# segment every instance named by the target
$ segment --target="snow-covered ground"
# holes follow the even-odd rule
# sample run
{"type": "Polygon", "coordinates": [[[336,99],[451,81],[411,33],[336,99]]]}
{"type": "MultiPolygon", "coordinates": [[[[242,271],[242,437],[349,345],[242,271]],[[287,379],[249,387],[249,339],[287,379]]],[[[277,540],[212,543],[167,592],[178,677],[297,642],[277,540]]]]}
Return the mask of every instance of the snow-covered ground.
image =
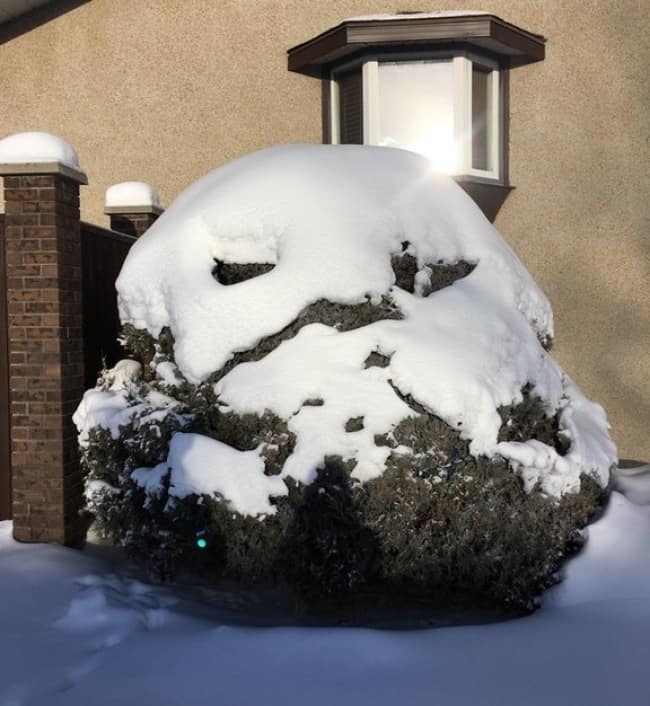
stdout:
{"type": "Polygon", "coordinates": [[[650,696],[650,466],[617,471],[616,487],[604,517],[590,527],[586,550],[568,565],[565,581],[547,594],[542,609],[527,618],[485,625],[406,631],[350,628],[244,627],[187,612],[169,591],[151,587],[115,573],[115,566],[97,554],[44,545],[21,545],[10,539],[11,523],[0,523],[0,706],[206,705],[361,706],[648,706],[650,696]]]}

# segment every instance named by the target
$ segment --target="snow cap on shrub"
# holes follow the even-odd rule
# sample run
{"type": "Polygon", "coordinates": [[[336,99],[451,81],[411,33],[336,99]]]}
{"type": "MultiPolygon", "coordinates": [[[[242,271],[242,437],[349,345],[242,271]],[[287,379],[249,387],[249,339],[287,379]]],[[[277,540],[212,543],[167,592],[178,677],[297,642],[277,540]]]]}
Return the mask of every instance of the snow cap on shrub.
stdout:
{"type": "Polygon", "coordinates": [[[390,448],[374,444],[377,435],[389,433],[400,421],[422,409],[438,416],[469,440],[471,454],[507,457],[531,488],[538,481],[547,493],[558,495],[579,489],[581,473],[595,473],[603,486],[616,456],[603,410],[586,399],[542,347],[554,332],[550,304],[514,253],[473,202],[451,178],[434,173],[426,159],[407,151],[376,147],[296,145],[268,149],[239,159],[209,174],[188,188],[132,248],[117,282],[121,320],[156,336],[168,326],[174,338],[174,358],[180,372],[191,384],[213,378],[221,407],[239,414],[263,414],[267,409],[286,421],[298,440],[281,473],[308,484],[328,454],[356,461],[352,476],[363,481],[381,476],[390,448]],[[224,376],[219,372],[238,352],[251,350],[289,325],[317,301],[349,306],[390,304],[398,314],[347,330],[312,322],[259,360],[238,364],[224,376]],[[525,385],[543,401],[550,415],[559,411],[560,429],[571,444],[566,456],[536,440],[498,442],[501,423],[498,408],[519,401],[525,385]],[[436,266],[470,263],[475,268],[452,284],[429,294],[428,283],[436,266]],[[245,264],[255,276],[234,283],[218,276],[219,268],[245,264]],[[412,288],[396,278],[396,261],[407,256],[413,264],[412,288]],[[363,365],[372,353],[386,357],[386,367],[363,365]],[[346,424],[352,419],[361,420],[352,432],[346,424]]]}

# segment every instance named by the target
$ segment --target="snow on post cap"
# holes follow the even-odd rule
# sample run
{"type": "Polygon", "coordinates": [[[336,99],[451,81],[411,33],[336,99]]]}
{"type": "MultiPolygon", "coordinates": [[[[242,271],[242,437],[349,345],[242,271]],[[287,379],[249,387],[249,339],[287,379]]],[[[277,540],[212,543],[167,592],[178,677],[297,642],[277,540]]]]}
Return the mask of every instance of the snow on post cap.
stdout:
{"type": "Polygon", "coordinates": [[[0,174],[59,173],[86,184],[87,178],[85,173],[80,166],[77,154],[73,147],[63,138],[44,132],[24,132],[13,134],[0,140],[0,174]]]}
{"type": "Polygon", "coordinates": [[[161,212],[160,199],[156,190],[150,185],[144,182],[134,181],[129,181],[116,184],[107,189],[105,197],[105,213],[112,213],[132,211],[161,212]]]}

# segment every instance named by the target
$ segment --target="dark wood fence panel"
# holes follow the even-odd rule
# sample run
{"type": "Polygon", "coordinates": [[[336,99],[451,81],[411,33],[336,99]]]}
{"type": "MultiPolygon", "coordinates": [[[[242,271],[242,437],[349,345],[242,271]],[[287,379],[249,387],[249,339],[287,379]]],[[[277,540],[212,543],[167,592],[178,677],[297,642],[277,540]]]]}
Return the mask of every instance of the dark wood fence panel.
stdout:
{"type": "Polygon", "coordinates": [[[4,224],[4,214],[0,214],[0,520],[11,519],[11,451],[9,387],[7,307],[6,294],[4,224]]]}
{"type": "Polygon", "coordinates": [[[93,387],[104,364],[111,366],[124,356],[124,351],[117,340],[120,328],[115,287],[115,282],[128,251],[136,238],[105,229],[82,221],[81,228],[82,262],[82,286],[85,388],[93,387]]]}

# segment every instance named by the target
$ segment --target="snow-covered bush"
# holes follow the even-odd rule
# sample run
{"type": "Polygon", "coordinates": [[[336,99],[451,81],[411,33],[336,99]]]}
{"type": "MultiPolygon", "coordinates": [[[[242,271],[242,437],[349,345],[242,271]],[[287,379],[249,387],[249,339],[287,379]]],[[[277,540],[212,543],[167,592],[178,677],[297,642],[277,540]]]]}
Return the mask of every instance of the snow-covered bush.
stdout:
{"type": "Polygon", "coordinates": [[[208,582],[223,574],[247,581],[288,582],[306,595],[341,593],[365,587],[424,593],[445,602],[525,603],[552,581],[562,558],[600,502],[615,455],[603,409],[586,399],[546,352],[553,334],[551,307],[524,267],[475,205],[451,179],[433,173],[426,159],[392,148],[305,146],[278,147],[242,158],[210,174],[189,188],[132,248],[117,283],[125,344],[138,361],[123,361],[86,394],[76,414],[87,477],[87,500],[101,530],[165,578],[187,572],[208,582]]]}

